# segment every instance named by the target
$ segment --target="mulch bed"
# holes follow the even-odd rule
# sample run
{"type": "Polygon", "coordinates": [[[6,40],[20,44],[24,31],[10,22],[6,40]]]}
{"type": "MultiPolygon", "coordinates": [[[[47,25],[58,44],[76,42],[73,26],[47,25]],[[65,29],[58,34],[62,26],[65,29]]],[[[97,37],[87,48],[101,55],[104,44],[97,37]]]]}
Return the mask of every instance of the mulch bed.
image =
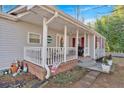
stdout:
{"type": "MultiPolygon", "coordinates": [[[[16,75],[18,76],[14,77],[10,74],[0,76],[0,88],[19,88],[23,87],[29,82],[33,80],[37,80],[38,82],[38,80],[35,76],[30,73],[23,73],[20,75],[16,75]]],[[[28,86],[27,85],[27,87],[28,87],[28,86]]]]}

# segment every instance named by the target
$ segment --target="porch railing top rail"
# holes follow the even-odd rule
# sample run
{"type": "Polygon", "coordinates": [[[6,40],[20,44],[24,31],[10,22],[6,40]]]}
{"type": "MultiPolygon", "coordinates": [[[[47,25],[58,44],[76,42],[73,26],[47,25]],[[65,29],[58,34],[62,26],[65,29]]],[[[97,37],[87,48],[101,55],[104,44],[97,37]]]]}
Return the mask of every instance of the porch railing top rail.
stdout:
{"type": "MultiPolygon", "coordinates": [[[[65,48],[63,47],[47,47],[47,65],[50,65],[48,66],[53,65],[58,65],[65,61],[64,58],[64,54],[65,56],[64,52],[65,48]]],[[[33,63],[37,65],[43,66],[41,65],[43,65],[42,60],[42,47],[24,47],[24,59],[33,63]]],[[[76,47],[67,47],[66,56],[66,61],[73,60],[71,59],[76,59],[76,47]]]]}

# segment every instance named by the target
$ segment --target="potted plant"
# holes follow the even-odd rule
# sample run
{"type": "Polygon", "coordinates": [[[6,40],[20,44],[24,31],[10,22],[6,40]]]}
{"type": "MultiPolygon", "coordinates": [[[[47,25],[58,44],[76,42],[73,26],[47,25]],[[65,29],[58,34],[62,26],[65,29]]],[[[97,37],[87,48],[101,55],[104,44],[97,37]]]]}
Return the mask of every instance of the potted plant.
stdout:
{"type": "Polygon", "coordinates": [[[102,70],[107,73],[109,73],[110,69],[110,65],[109,65],[106,57],[104,57],[103,60],[102,66],[102,70]]]}
{"type": "Polygon", "coordinates": [[[110,54],[107,59],[109,65],[112,66],[112,55],[110,54]]]}

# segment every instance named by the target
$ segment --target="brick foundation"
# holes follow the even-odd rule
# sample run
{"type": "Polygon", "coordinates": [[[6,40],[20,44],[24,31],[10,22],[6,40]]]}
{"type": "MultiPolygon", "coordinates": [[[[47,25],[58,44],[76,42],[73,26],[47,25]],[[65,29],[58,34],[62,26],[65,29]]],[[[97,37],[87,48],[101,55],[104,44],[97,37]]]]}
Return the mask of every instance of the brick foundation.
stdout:
{"type": "Polygon", "coordinates": [[[39,66],[27,61],[22,61],[28,65],[28,72],[29,72],[34,75],[41,80],[44,80],[45,79],[46,71],[45,69],[40,66],[39,66]]]}
{"type": "MultiPolygon", "coordinates": [[[[39,66],[27,61],[22,61],[25,63],[27,63],[28,67],[28,71],[32,74],[39,78],[39,79],[44,80],[45,79],[46,71],[46,70],[39,66]]],[[[56,75],[62,72],[64,72],[72,69],[77,65],[78,61],[79,60],[72,60],[65,63],[62,63],[58,68],[56,72],[56,74],[52,74],[52,75],[56,75]]]]}
{"type": "Polygon", "coordinates": [[[53,75],[55,75],[60,73],[63,72],[73,69],[77,64],[78,62],[78,60],[72,60],[65,63],[62,63],[58,68],[56,74],[53,75]]]}

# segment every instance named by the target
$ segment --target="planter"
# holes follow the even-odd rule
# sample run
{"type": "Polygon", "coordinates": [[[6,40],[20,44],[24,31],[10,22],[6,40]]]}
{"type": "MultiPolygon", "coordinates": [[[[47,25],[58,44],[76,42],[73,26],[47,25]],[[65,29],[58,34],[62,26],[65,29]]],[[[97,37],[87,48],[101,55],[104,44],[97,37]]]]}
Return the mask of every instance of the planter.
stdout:
{"type": "Polygon", "coordinates": [[[107,73],[109,73],[111,65],[110,67],[110,65],[102,64],[102,70],[107,73]]]}
{"type": "Polygon", "coordinates": [[[107,60],[108,63],[111,67],[112,63],[112,60],[107,60]]]}

